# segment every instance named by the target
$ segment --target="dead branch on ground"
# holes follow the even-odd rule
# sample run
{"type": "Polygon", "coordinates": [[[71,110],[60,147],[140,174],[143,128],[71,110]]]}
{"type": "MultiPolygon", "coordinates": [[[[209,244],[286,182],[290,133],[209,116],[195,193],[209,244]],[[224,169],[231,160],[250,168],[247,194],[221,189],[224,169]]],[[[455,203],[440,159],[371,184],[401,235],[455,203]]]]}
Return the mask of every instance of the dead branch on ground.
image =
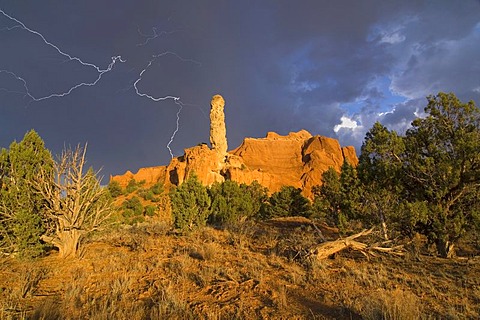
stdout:
{"type": "Polygon", "coordinates": [[[403,256],[403,246],[387,247],[383,247],[378,244],[371,245],[361,242],[355,240],[357,238],[371,234],[374,228],[368,230],[364,230],[359,233],[350,236],[345,238],[325,242],[315,247],[310,250],[308,256],[313,257],[319,260],[326,259],[334,254],[339,252],[348,248],[358,251],[367,257],[372,256],[376,256],[377,252],[391,254],[399,256],[403,256]]]}

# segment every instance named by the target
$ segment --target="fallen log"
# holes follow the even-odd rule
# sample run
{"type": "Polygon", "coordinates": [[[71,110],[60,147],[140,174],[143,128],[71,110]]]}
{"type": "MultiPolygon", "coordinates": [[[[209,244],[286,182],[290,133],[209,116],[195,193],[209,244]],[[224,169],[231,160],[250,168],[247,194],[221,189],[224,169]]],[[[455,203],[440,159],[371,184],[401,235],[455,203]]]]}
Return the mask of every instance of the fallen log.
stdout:
{"type": "Polygon", "coordinates": [[[342,239],[338,239],[333,241],[328,241],[321,244],[315,247],[310,250],[308,256],[312,256],[319,260],[325,259],[345,249],[349,248],[360,252],[367,257],[369,257],[369,255],[376,256],[375,251],[379,252],[384,253],[392,254],[401,256],[403,254],[402,250],[404,246],[396,246],[391,248],[378,246],[379,245],[368,246],[370,245],[354,240],[362,236],[368,235],[372,233],[373,228],[368,230],[364,230],[361,232],[342,239]]]}

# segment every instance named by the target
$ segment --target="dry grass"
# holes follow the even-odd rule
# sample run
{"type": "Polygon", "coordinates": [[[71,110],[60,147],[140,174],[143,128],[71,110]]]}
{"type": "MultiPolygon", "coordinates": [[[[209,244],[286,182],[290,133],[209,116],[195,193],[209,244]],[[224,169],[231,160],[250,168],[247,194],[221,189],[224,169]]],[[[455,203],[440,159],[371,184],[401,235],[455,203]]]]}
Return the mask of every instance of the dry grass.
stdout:
{"type": "Polygon", "coordinates": [[[398,320],[418,319],[422,318],[422,314],[420,300],[417,296],[410,292],[401,290],[400,289],[390,290],[379,289],[375,292],[360,299],[359,300],[358,306],[355,306],[359,314],[365,319],[375,319],[398,320]]]}
{"type": "Polygon", "coordinates": [[[56,254],[31,262],[22,262],[9,257],[0,261],[0,319],[291,319],[429,319],[440,318],[459,319],[480,317],[480,261],[476,259],[441,260],[416,253],[410,257],[395,257],[381,256],[368,261],[362,256],[347,250],[334,258],[321,261],[304,258],[300,252],[319,243],[316,232],[299,221],[290,220],[256,224],[248,223],[220,230],[207,227],[187,235],[176,235],[167,225],[157,222],[111,230],[91,239],[81,260],[64,261],[57,258],[56,254]]]}

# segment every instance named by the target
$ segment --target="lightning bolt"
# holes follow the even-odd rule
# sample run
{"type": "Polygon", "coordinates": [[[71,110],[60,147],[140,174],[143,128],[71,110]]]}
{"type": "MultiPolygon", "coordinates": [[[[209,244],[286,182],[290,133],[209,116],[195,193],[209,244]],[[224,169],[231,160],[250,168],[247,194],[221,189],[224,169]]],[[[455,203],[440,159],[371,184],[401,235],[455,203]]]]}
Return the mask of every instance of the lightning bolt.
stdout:
{"type": "Polygon", "coordinates": [[[55,97],[63,97],[68,95],[75,90],[81,87],[88,86],[95,86],[101,79],[104,74],[112,70],[114,66],[117,62],[127,62],[120,56],[113,56],[110,64],[104,69],[92,63],[86,62],[79,58],[80,57],[73,56],[63,51],[57,46],[49,41],[39,32],[27,27],[24,23],[0,9],[0,14],[17,24],[11,27],[6,27],[2,29],[9,31],[16,28],[20,28],[41,38],[44,43],[57,51],[60,55],[64,57],[69,61],[75,61],[86,67],[94,68],[98,74],[97,78],[91,82],[82,82],[75,85],[63,92],[51,94],[39,97],[35,97],[30,91],[26,80],[13,72],[5,69],[0,70],[0,73],[6,73],[11,76],[12,76],[17,80],[22,82],[25,89],[24,94],[32,100],[37,102],[55,97]]]}
{"type": "Polygon", "coordinates": [[[11,91],[4,88],[0,88],[1,91],[5,91],[11,93],[21,94],[25,94],[25,92],[26,91],[28,96],[28,89],[26,85],[26,81],[22,78],[18,76],[14,73],[10,71],[6,70],[0,70],[0,73],[5,73],[8,75],[9,75],[22,82],[25,89],[26,90],[23,92],[17,91],[11,91]]]}
{"type": "Polygon", "coordinates": [[[178,110],[176,114],[176,127],[171,136],[169,141],[166,146],[167,150],[168,149],[172,159],[173,159],[174,156],[170,146],[173,142],[176,135],[179,130],[180,126],[180,115],[183,108],[183,103],[179,100],[174,100],[175,103],[179,106],[178,110]]]}
{"type": "Polygon", "coordinates": [[[143,43],[136,44],[138,45],[136,46],[143,46],[147,45],[150,41],[155,39],[158,37],[166,35],[169,35],[180,31],[181,30],[165,31],[157,32],[157,28],[156,27],[152,27],[152,34],[143,34],[139,27],[137,29],[139,34],[146,39],[145,40],[143,43]]]}
{"type": "MultiPolygon", "coordinates": [[[[22,27],[19,25],[15,25],[11,27],[4,27],[0,29],[0,31],[10,31],[14,29],[22,27]]],[[[1,8],[0,10],[1,12],[1,8]]]]}
{"type": "MultiPolygon", "coordinates": [[[[8,27],[1,28],[0,31],[10,31],[14,29],[20,28],[41,38],[44,43],[57,51],[57,53],[64,57],[66,61],[75,61],[79,63],[83,66],[95,69],[98,75],[94,81],[88,82],[82,82],[75,85],[63,92],[57,93],[52,93],[48,95],[37,97],[30,92],[27,81],[24,78],[9,70],[0,69],[0,73],[4,73],[14,78],[22,83],[25,92],[9,91],[3,88],[0,89],[12,93],[21,93],[28,97],[33,101],[37,102],[56,97],[64,97],[70,94],[75,90],[81,87],[88,86],[95,86],[101,80],[103,75],[111,71],[117,62],[127,62],[120,55],[111,57],[112,61],[106,68],[102,68],[92,63],[86,62],[78,57],[69,54],[61,50],[58,46],[47,40],[45,36],[39,32],[28,27],[24,23],[0,9],[0,14],[16,24],[8,27]]],[[[173,153],[170,147],[174,140],[180,128],[180,118],[182,110],[184,106],[194,106],[199,108],[205,116],[204,112],[198,105],[186,104],[181,101],[179,97],[171,95],[156,97],[147,93],[141,92],[137,85],[142,80],[143,76],[156,60],[167,55],[172,55],[184,62],[189,62],[201,66],[201,63],[191,59],[186,59],[174,52],[167,51],[159,54],[153,55],[151,60],[147,64],[139,73],[137,79],[133,82],[133,86],[137,95],[144,98],[147,98],[155,102],[171,100],[178,106],[178,110],[176,114],[176,126],[166,146],[172,158],[174,157],[173,153]]],[[[145,42],[137,44],[137,46],[145,46],[151,41],[163,35],[172,34],[180,30],[157,32],[157,28],[153,27],[152,34],[143,34],[138,27],[139,34],[145,38],[145,42]]]]}
{"type": "Polygon", "coordinates": [[[171,95],[156,97],[150,94],[139,91],[138,84],[142,79],[144,74],[152,65],[157,59],[167,55],[172,55],[184,62],[189,62],[194,63],[201,66],[201,63],[191,59],[186,59],[174,52],[168,51],[162,53],[158,54],[152,56],[152,58],[145,67],[139,74],[138,78],[134,81],[133,86],[137,95],[141,97],[144,97],[156,102],[168,100],[173,100],[175,104],[179,106],[176,116],[176,125],[175,129],[172,134],[169,141],[166,146],[167,150],[168,149],[172,159],[174,156],[170,146],[173,142],[180,128],[180,118],[181,112],[183,108],[186,104],[182,103],[179,97],[171,95]]]}

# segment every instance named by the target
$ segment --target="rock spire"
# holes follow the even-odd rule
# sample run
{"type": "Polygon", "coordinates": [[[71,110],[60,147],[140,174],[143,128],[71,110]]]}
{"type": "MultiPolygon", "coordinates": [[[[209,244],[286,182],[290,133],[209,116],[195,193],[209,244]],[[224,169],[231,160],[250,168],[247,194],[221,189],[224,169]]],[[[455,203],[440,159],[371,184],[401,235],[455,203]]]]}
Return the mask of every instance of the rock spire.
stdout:
{"type": "Polygon", "coordinates": [[[225,117],[224,112],[225,101],[221,95],[214,95],[211,100],[210,121],[210,141],[212,149],[217,155],[218,164],[221,169],[224,166],[228,148],[226,133],[225,117]]]}

